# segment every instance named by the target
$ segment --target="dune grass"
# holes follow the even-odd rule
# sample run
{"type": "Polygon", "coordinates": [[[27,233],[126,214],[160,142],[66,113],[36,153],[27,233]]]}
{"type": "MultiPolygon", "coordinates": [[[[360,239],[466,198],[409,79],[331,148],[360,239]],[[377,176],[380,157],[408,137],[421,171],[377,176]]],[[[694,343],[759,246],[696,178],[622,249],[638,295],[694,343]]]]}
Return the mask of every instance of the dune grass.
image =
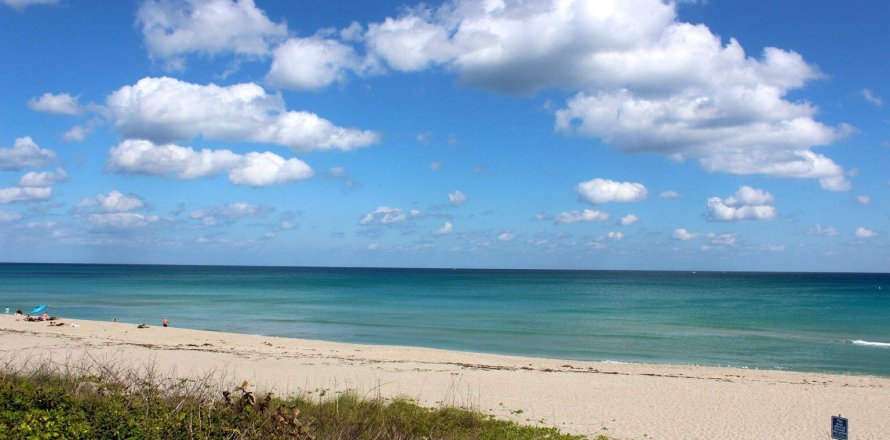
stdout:
{"type": "Polygon", "coordinates": [[[470,439],[537,439],[578,440],[586,437],[563,434],[554,428],[524,426],[470,410],[452,407],[426,408],[406,399],[363,398],[352,392],[334,396],[277,398],[271,395],[254,393],[248,384],[221,392],[209,377],[202,380],[184,379],[163,379],[150,368],[140,371],[107,368],[93,369],[91,373],[46,364],[28,369],[0,368],[0,439],[282,439],[317,440],[336,439],[377,440],[438,439],[447,440],[470,439]]]}

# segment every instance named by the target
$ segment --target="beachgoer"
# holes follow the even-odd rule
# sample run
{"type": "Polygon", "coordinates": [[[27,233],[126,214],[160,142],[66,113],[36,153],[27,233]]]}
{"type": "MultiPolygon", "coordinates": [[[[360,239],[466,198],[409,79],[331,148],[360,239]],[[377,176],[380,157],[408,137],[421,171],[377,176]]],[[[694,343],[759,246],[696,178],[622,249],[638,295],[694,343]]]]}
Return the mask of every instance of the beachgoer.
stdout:
{"type": "Polygon", "coordinates": [[[7,307],[5,309],[5,314],[9,314],[10,313],[10,309],[11,308],[7,307]]]}
{"type": "Polygon", "coordinates": [[[162,321],[162,322],[163,327],[168,327],[169,323],[169,321],[167,317],[165,316],[162,321]]]}
{"type": "Polygon", "coordinates": [[[149,328],[149,326],[143,323],[143,324],[138,325],[137,328],[142,329],[149,328]]]}
{"type": "Polygon", "coordinates": [[[18,308],[16,312],[17,315],[23,315],[23,312],[21,308],[18,308]]]}
{"type": "Polygon", "coordinates": [[[116,318],[115,316],[112,320],[112,322],[117,322],[116,318]]]}
{"type": "Polygon", "coordinates": [[[49,319],[49,316],[47,312],[44,312],[41,317],[41,320],[46,321],[50,320],[49,319]]]}

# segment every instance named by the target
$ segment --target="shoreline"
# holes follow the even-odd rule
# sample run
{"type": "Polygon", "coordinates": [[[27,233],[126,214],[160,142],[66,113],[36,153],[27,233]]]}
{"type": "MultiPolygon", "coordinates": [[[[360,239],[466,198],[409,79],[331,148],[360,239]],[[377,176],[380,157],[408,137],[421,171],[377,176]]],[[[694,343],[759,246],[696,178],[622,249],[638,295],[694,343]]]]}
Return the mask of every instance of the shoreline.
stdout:
{"type": "Polygon", "coordinates": [[[154,326],[138,330],[135,324],[65,319],[61,321],[79,326],[50,327],[44,322],[15,321],[13,315],[2,315],[0,322],[0,348],[3,359],[40,357],[63,363],[86,358],[115,360],[137,366],[153,363],[163,371],[196,378],[211,372],[221,373],[233,383],[245,379],[277,394],[336,392],[351,389],[384,397],[406,396],[425,406],[452,405],[469,407],[505,419],[540,426],[555,426],[566,432],[592,436],[601,434],[616,438],[827,438],[830,415],[844,414],[858,438],[878,438],[890,430],[883,408],[890,407],[890,378],[877,376],[688,365],[569,360],[454,351],[428,348],[345,343],[154,326]]]}

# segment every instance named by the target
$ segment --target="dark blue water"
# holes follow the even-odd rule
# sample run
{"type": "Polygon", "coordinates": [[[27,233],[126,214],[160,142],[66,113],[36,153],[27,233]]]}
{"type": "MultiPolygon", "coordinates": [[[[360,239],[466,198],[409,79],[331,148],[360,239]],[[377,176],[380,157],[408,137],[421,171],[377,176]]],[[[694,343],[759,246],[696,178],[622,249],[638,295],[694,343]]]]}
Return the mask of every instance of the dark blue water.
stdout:
{"type": "Polygon", "coordinates": [[[890,375],[890,274],[764,273],[721,273],[600,271],[456,270],[99,265],[0,264],[0,307],[25,308],[48,302],[51,314],[74,318],[156,324],[166,315],[176,327],[363,343],[419,346],[471,351],[577,359],[694,364],[890,375]]]}

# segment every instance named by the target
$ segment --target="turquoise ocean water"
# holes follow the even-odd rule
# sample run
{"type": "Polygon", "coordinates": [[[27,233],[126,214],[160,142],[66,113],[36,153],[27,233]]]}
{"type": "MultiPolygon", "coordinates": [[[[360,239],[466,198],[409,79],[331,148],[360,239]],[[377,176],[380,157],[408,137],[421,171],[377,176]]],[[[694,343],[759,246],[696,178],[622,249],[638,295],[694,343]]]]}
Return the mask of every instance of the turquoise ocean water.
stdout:
{"type": "Polygon", "coordinates": [[[48,302],[51,314],[73,318],[156,324],[166,315],[174,326],[223,331],[361,343],[419,346],[469,351],[562,358],[635,362],[697,364],[808,371],[821,371],[890,376],[890,274],[756,273],[597,271],[463,270],[248,267],[0,264],[0,308],[29,308],[48,302]]]}

